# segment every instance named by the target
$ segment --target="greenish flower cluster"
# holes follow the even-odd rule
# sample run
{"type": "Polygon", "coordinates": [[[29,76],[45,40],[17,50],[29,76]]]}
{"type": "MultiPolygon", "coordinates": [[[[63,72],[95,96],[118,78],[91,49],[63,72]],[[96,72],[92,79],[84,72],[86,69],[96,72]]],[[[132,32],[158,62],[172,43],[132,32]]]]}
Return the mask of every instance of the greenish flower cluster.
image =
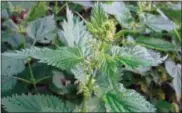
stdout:
{"type": "Polygon", "coordinates": [[[110,20],[112,19],[108,20],[102,24],[99,28],[94,28],[93,24],[89,23],[86,25],[88,25],[88,29],[93,35],[93,36],[99,40],[105,41],[108,42],[112,42],[114,39],[115,29],[115,25],[114,20],[110,20]]]}

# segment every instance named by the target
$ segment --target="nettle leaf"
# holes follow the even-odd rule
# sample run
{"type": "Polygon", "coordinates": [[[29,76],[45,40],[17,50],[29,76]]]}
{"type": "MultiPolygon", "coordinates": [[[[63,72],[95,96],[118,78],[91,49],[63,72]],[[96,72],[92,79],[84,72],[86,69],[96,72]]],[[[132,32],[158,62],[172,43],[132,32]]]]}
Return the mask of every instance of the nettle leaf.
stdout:
{"type": "Polygon", "coordinates": [[[86,102],[87,112],[105,112],[106,110],[105,109],[104,102],[102,100],[95,96],[96,97],[90,97],[88,101],[86,102]]]}
{"type": "Polygon", "coordinates": [[[150,38],[146,37],[138,37],[138,39],[137,37],[135,41],[137,41],[135,42],[146,47],[153,49],[164,51],[175,51],[175,46],[171,43],[167,41],[160,39],[154,38],[148,37],[150,38]]]}
{"type": "Polygon", "coordinates": [[[131,29],[131,26],[130,25],[133,21],[133,17],[132,17],[129,9],[125,4],[124,2],[113,2],[110,4],[102,4],[103,7],[105,12],[107,12],[109,14],[114,15],[119,23],[125,28],[131,29]]]}
{"type": "Polygon", "coordinates": [[[137,73],[142,74],[147,71],[150,70],[151,66],[157,66],[162,63],[163,63],[164,60],[166,60],[167,56],[161,57],[160,53],[154,51],[149,49],[147,49],[138,45],[134,46],[132,46],[120,47],[116,46],[112,47],[111,52],[112,50],[112,54],[116,56],[116,57],[120,63],[125,65],[126,66],[125,70],[133,71],[133,72],[137,73]]]}
{"type": "Polygon", "coordinates": [[[53,33],[56,28],[56,26],[54,20],[54,16],[52,15],[53,16],[49,16],[42,18],[37,19],[34,21],[30,22],[30,23],[27,28],[27,35],[33,39],[41,43],[49,43],[55,38],[56,34],[54,33],[53,33]]]}
{"type": "Polygon", "coordinates": [[[48,64],[49,65],[54,66],[61,69],[68,69],[72,67],[83,60],[82,56],[79,49],[77,48],[65,47],[61,47],[55,50],[54,50],[47,48],[41,48],[33,47],[29,49],[25,49],[21,51],[16,51],[16,53],[4,53],[4,55],[11,57],[16,57],[17,59],[20,58],[20,59],[30,57],[34,58],[39,60],[39,62],[48,64]]]}
{"type": "MultiPolygon", "coordinates": [[[[17,59],[13,57],[11,57],[4,55],[4,54],[3,52],[1,56],[2,60],[2,72],[1,72],[3,76],[10,76],[15,75],[21,72],[25,69],[24,60],[25,59],[17,59]]],[[[9,54],[13,54],[15,53],[11,53],[9,54]]]]}
{"type": "Polygon", "coordinates": [[[1,82],[2,86],[1,88],[3,89],[1,89],[3,93],[4,92],[10,90],[14,87],[17,82],[18,81],[10,76],[3,76],[2,74],[1,79],[2,84],[1,82]]]}
{"type": "Polygon", "coordinates": [[[123,47],[115,46],[112,47],[111,50],[112,55],[116,56],[116,58],[120,63],[125,65],[128,68],[132,68],[143,67],[150,66],[152,63],[153,58],[151,56],[148,52],[147,49],[138,45],[134,46],[127,46],[123,47]]]}
{"type": "MultiPolygon", "coordinates": [[[[26,17],[26,21],[32,21],[36,19],[46,15],[47,11],[47,3],[44,1],[39,1],[41,2],[36,2],[36,4],[34,4],[32,8],[30,9],[26,17]]],[[[33,2],[35,3],[35,1],[33,2]]]]}
{"type": "Polygon", "coordinates": [[[181,81],[182,78],[181,73],[181,64],[177,64],[177,65],[172,61],[171,60],[167,60],[165,63],[165,67],[168,73],[172,78],[173,76],[172,85],[176,93],[177,99],[179,102],[181,98],[181,88],[182,90],[181,81]]]}
{"type": "Polygon", "coordinates": [[[105,13],[103,8],[101,4],[100,3],[96,3],[93,8],[91,12],[91,23],[94,29],[95,28],[97,29],[100,28],[104,23],[105,22],[108,20],[108,15],[105,13]]]}
{"type": "Polygon", "coordinates": [[[79,21],[79,19],[78,18],[74,19],[73,14],[67,7],[67,21],[64,20],[63,24],[62,22],[63,31],[60,31],[59,29],[58,33],[59,37],[67,46],[72,47],[80,47],[82,52],[84,55],[84,56],[88,55],[89,51],[90,45],[89,41],[93,40],[91,35],[87,30],[86,26],[85,26],[83,21],[79,21]]]}
{"type": "Polygon", "coordinates": [[[115,58],[106,54],[104,54],[103,57],[102,62],[101,69],[105,74],[107,76],[115,76],[117,71],[117,64],[115,58]]]}
{"type": "Polygon", "coordinates": [[[2,99],[2,104],[3,104],[6,111],[11,112],[72,112],[74,108],[74,107],[71,103],[67,102],[64,102],[58,98],[54,96],[48,95],[39,95],[41,94],[33,95],[29,94],[27,95],[23,94],[21,95],[14,95],[11,97],[6,97],[2,99]]]}
{"type": "Polygon", "coordinates": [[[99,72],[96,76],[95,78],[97,86],[94,90],[96,96],[97,95],[99,97],[101,97],[109,91],[113,89],[111,82],[110,84],[109,76],[106,76],[105,73],[99,72]]]}
{"type": "Polygon", "coordinates": [[[169,31],[173,30],[175,27],[174,23],[168,19],[162,16],[159,16],[146,13],[142,13],[140,16],[140,22],[144,24],[156,32],[160,32],[164,30],[169,31]]]}
{"type": "Polygon", "coordinates": [[[84,72],[83,65],[81,64],[77,64],[77,65],[72,68],[71,69],[72,74],[73,73],[75,78],[83,83],[86,83],[87,81],[87,79],[84,72]]]}
{"type": "Polygon", "coordinates": [[[133,90],[122,89],[121,94],[119,94],[113,91],[108,92],[105,96],[105,106],[107,110],[107,112],[155,112],[156,108],[155,110],[154,106],[147,101],[146,100],[145,98],[135,91],[133,90]]]}

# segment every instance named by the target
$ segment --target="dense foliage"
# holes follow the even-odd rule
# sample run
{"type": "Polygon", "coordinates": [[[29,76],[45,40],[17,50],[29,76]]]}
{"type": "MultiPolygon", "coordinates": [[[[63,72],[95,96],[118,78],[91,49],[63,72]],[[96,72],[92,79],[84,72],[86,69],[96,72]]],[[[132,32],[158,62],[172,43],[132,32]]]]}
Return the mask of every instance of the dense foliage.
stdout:
{"type": "Polygon", "coordinates": [[[181,45],[182,40],[181,35],[181,3],[179,2],[119,2],[114,1],[110,2],[73,2],[69,1],[39,2],[32,1],[22,2],[24,1],[16,2],[2,2],[1,17],[1,48],[2,68],[1,72],[2,110],[5,112],[179,112],[182,110],[181,97],[181,61],[182,52],[181,45]]]}

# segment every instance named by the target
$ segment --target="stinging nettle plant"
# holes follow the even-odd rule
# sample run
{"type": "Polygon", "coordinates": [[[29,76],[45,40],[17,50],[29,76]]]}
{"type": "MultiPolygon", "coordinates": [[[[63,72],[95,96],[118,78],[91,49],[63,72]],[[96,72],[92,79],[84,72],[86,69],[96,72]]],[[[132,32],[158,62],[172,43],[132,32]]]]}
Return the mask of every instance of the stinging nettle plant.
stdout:
{"type": "MultiPolygon", "coordinates": [[[[62,71],[66,71],[74,75],[76,81],[74,84],[77,88],[77,94],[82,96],[82,101],[76,105],[68,101],[64,102],[56,96],[40,94],[30,94],[15,95],[2,98],[2,104],[6,111],[11,112],[155,112],[156,110],[155,106],[148,102],[146,98],[134,90],[125,88],[121,82],[119,82],[119,77],[122,77],[122,73],[126,70],[138,73],[143,73],[149,70],[153,66],[157,66],[162,63],[167,57],[167,55],[162,57],[159,53],[151,49],[163,50],[165,47],[161,46],[156,40],[169,46],[169,52],[173,46],[169,43],[159,39],[150,39],[150,42],[145,41],[143,36],[132,42],[127,42],[123,38],[121,47],[118,43],[119,37],[123,37],[123,31],[116,32],[116,22],[109,14],[113,15],[122,27],[136,32],[141,32],[140,26],[136,24],[128,9],[123,2],[117,4],[114,2],[119,9],[111,13],[107,8],[112,8],[113,6],[109,4],[96,3],[94,4],[91,12],[90,21],[82,20],[78,17],[74,16],[72,12],[67,5],[66,12],[66,19],[61,23],[62,29],[55,30],[56,28],[53,20],[54,16],[52,16],[41,18],[31,21],[27,28],[27,33],[35,42],[40,40],[44,37],[53,37],[54,35],[53,31],[56,31],[60,40],[64,42],[64,46],[57,46],[56,49],[35,47],[34,45],[29,48],[27,48],[13,52],[8,52],[2,53],[2,83],[6,85],[1,89],[5,91],[12,89],[16,82],[16,76],[12,76],[21,72],[25,69],[24,62],[28,62],[28,67],[32,68],[30,63],[32,59],[36,59],[40,62],[54,67],[62,71]],[[154,48],[152,42],[158,43],[158,46],[154,48]],[[46,25],[46,23],[52,23],[52,26],[46,25]]],[[[143,22],[142,26],[148,27],[154,30],[160,31],[166,28],[155,28],[154,24],[148,22],[153,15],[147,16],[141,10],[140,13],[141,22],[143,22]]],[[[24,81],[33,85],[37,92],[36,84],[40,81],[36,81],[31,69],[31,81],[24,81]]],[[[33,18],[30,18],[26,21],[33,20],[33,18]]]]}

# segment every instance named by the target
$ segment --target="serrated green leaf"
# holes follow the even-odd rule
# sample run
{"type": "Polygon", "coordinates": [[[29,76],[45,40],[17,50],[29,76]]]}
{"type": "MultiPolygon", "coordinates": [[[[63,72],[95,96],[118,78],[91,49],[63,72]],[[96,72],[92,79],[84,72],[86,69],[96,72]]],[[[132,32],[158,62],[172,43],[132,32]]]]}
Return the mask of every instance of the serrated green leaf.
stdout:
{"type": "Polygon", "coordinates": [[[109,91],[113,89],[111,82],[110,84],[109,76],[106,76],[105,73],[99,72],[95,78],[97,86],[94,90],[95,94],[99,97],[101,97],[109,91]]]}
{"type": "Polygon", "coordinates": [[[84,56],[87,56],[90,52],[90,45],[89,41],[93,40],[92,39],[92,37],[90,33],[86,30],[86,26],[85,26],[83,21],[79,21],[78,17],[74,22],[74,17],[71,11],[67,8],[67,21],[65,21],[62,23],[63,31],[58,30],[58,33],[59,37],[67,46],[72,47],[80,47],[82,52],[84,56]]]}
{"type": "Polygon", "coordinates": [[[127,46],[123,47],[115,46],[112,47],[111,50],[112,55],[116,56],[116,58],[119,62],[123,64],[128,68],[132,68],[143,67],[150,66],[152,63],[153,58],[151,56],[148,52],[147,49],[138,45],[134,46],[127,46]]]}
{"type": "Polygon", "coordinates": [[[115,76],[117,71],[117,64],[115,58],[106,54],[103,55],[103,56],[101,68],[102,72],[104,72],[106,76],[115,76]]]}
{"type": "Polygon", "coordinates": [[[41,2],[37,2],[28,12],[26,19],[26,21],[32,21],[36,19],[46,15],[47,9],[47,3],[44,1],[39,1],[41,2]]]}
{"type": "Polygon", "coordinates": [[[140,37],[136,38],[136,43],[140,44],[146,47],[159,50],[164,51],[175,51],[175,46],[171,43],[167,41],[160,39],[154,38],[148,37],[150,38],[146,37],[140,37]]]}
{"type": "Polygon", "coordinates": [[[21,51],[16,51],[16,53],[4,53],[5,56],[14,57],[18,59],[20,59],[30,57],[34,58],[39,60],[39,62],[48,64],[49,65],[54,66],[61,69],[68,69],[72,67],[83,60],[82,56],[79,49],[77,48],[65,47],[61,47],[55,50],[54,50],[47,48],[41,48],[33,47],[29,49],[25,49],[21,51]]]}
{"type": "Polygon", "coordinates": [[[122,89],[122,90],[121,94],[119,94],[113,91],[108,92],[105,96],[105,102],[106,100],[105,106],[107,110],[107,112],[155,112],[155,110],[154,106],[149,103],[145,98],[135,91],[134,90],[130,90],[122,89]]]}
{"type": "Polygon", "coordinates": [[[160,53],[158,52],[152,51],[154,50],[147,49],[147,50],[150,55],[152,59],[151,60],[151,65],[149,66],[143,67],[139,67],[134,69],[128,68],[126,70],[132,71],[132,72],[141,74],[142,75],[146,74],[144,73],[150,70],[151,68],[151,66],[157,66],[162,63],[166,60],[168,56],[167,55],[163,57],[162,57],[160,53]]]}
{"type": "Polygon", "coordinates": [[[36,42],[45,43],[49,43],[55,38],[56,34],[52,32],[56,29],[55,21],[54,20],[54,16],[52,15],[53,16],[49,16],[42,18],[37,19],[31,22],[30,23],[27,28],[27,35],[34,40],[38,41],[36,42]]]}
{"type": "Polygon", "coordinates": [[[160,32],[164,30],[169,31],[173,30],[176,26],[175,26],[173,22],[168,19],[163,17],[164,16],[158,16],[146,13],[147,14],[142,13],[140,16],[140,22],[144,24],[153,30],[157,32],[160,32]]]}
{"type": "Polygon", "coordinates": [[[105,13],[103,8],[101,4],[100,3],[96,3],[91,12],[91,23],[94,28],[98,28],[102,26],[104,23],[105,22],[108,20],[108,15],[105,13]]]}
{"type": "Polygon", "coordinates": [[[48,95],[39,95],[41,94],[34,95],[28,94],[30,95],[21,94],[23,95],[14,95],[11,97],[6,97],[2,99],[2,104],[3,104],[6,111],[11,112],[72,112],[73,108],[73,105],[71,103],[67,102],[64,103],[63,101],[58,98],[54,96],[48,95]]]}

